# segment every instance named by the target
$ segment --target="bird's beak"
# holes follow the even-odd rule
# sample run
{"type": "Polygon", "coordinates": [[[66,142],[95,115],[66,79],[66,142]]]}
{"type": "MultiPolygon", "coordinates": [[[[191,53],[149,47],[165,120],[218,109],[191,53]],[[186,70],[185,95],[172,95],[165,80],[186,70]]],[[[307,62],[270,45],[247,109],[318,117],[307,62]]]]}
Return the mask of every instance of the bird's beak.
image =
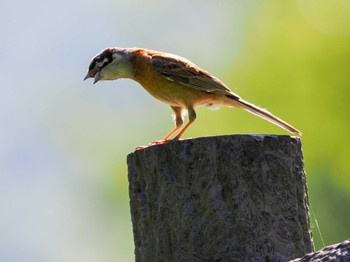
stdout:
{"type": "Polygon", "coordinates": [[[94,84],[97,83],[100,79],[100,72],[97,72],[95,75],[94,80],[94,84]]]}
{"type": "Polygon", "coordinates": [[[86,76],[85,75],[84,81],[89,78],[93,78],[95,76],[96,72],[96,70],[92,69],[94,70],[89,70],[86,76]]]}
{"type": "Polygon", "coordinates": [[[83,80],[84,81],[92,76],[89,75],[89,71],[83,80]]]}
{"type": "Polygon", "coordinates": [[[84,81],[89,78],[94,78],[94,84],[100,80],[100,72],[95,69],[88,71],[87,75],[85,76],[84,81]]]}

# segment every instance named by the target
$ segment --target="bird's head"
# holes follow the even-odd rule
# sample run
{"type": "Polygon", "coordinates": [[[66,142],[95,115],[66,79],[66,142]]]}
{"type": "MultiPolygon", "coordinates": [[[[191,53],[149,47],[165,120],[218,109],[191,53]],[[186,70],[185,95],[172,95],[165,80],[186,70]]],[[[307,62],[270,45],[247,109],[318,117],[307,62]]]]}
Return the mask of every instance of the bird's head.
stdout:
{"type": "Polygon", "coordinates": [[[95,83],[101,80],[113,80],[121,78],[131,78],[133,75],[133,67],[132,60],[133,54],[131,50],[124,48],[106,48],[95,56],[92,60],[89,66],[87,76],[83,79],[85,80],[89,78],[94,78],[94,83],[95,83]]]}

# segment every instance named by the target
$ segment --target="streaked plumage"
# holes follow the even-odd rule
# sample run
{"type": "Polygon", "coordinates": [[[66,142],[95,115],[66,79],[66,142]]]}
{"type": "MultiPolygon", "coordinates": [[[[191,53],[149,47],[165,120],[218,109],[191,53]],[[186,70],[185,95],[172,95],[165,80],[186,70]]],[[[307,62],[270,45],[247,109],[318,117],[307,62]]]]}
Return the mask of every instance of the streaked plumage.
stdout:
{"type": "Polygon", "coordinates": [[[174,119],[176,126],[169,134],[160,141],[155,143],[163,143],[168,140],[176,131],[180,130],[174,139],[179,139],[183,133],[196,118],[194,107],[201,105],[220,105],[241,108],[281,127],[292,133],[301,135],[301,132],[286,122],[267,111],[256,106],[242,99],[217,78],[205,71],[186,59],[175,55],[161,52],[138,48],[107,48],[93,58],[90,64],[88,72],[84,80],[88,78],[94,78],[94,83],[101,80],[112,80],[122,78],[129,78],[138,82],[144,87],[144,89],[157,99],[170,105],[174,113],[174,119]],[[189,121],[181,130],[185,113],[188,113],[189,121]]]}

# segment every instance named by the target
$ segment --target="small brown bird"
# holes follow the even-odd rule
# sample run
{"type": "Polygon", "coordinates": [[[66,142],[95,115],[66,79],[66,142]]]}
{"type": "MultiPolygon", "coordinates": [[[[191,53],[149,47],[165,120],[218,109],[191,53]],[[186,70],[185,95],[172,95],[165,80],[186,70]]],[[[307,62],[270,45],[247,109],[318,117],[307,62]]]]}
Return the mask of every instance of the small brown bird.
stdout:
{"type": "Polygon", "coordinates": [[[172,139],[178,140],[189,126],[195,121],[196,115],[194,108],[201,105],[207,106],[216,105],[221,105],[232,107],[241,108],[281,127],[292,133],[301,135],[301,132],[286,122],[270,113],[266,110],[258,107],[244,100],[239,96],[231,91],[226,85],[217,78],[205,71],[186,59],[172,54],[139,48],[106,48],[92,59],[86,77],[83,79],[94,78],[94,83],[103,80],[113,80],[121,78],[129,78],[136,81],[143,86],[145,90],[157,99],[169,105],[173,111],[173,117],[176,127],[160,141],[153,143],[158,144],[166,142],[178,131],[180,132],[172,139]],[[188,114],[189,122],[182,128],[185,114],[188,114]]]}

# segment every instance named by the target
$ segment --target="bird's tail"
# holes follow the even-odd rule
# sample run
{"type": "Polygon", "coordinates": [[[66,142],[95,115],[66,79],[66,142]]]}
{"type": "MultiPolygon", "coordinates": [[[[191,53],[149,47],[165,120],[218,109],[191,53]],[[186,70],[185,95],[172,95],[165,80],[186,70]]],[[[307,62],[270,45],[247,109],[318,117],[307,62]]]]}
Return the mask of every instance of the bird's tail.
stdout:
{"type": "Polygon", "coordinates": [[[302,132],[292,126],[283,120],[277,117],[268,111],[264,109],[258,107],[240,98],[227,96],[235,101],[235,106],[239,105],[239,106],[245,110],[262,118],[277,125],[278,126],[290,132],[298,135],[302,135],[302,132]]]}

